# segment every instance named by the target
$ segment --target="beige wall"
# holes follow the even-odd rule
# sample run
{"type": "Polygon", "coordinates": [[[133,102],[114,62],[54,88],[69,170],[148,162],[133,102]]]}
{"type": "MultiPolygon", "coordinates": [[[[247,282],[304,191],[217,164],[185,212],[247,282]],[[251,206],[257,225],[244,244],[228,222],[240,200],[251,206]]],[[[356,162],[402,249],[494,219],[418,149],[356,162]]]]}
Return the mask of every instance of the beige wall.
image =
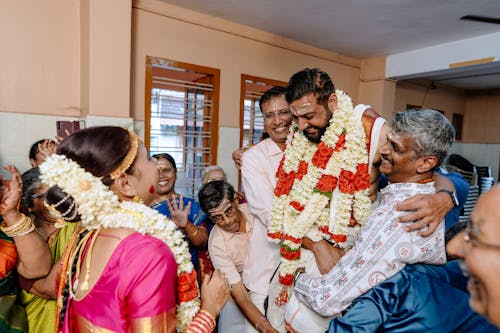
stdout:
{"type": "Polygon", "coordinates": [[[451,119],[454,113],[464,114],[464,118],[463,137],[461,141],[467,143],[500,144],[500,92],[496,92],[491,94],[476,96],[468,96],[459,90],[449,89],[438,87],[435,89],[430,89],[407,82],[401,81],[396,84],[396,97],[394,105],[394,113],[406,109],[406,104],[418,105],[428,108],[438,109],[444,111],[447,117],[451,119]]]}
{"type": "Polygon", "coordinates": [[[80,116],[80,39],[79,16],[79,1],[71,0],[56,0],[36,1],[22,0],[20,1],[0,1],[0,30],[1,34],[0,67],[0,112],[8,112],[40,114],[55,114],[67,116],[80,116]]]}
{"type": "Polygon", "coordinates": [[[421,106],[425,108],[437,109],[445,112],[445,115],[451,120],[453,113],[465,114],[465,96],[461,91],[439,87],[435,89],[428,88],[401,81],[396,84],[396,94],[394,106],[394,112],[398,112],[406,109],[407,104],[421,106]]]}
{"type": "Polygon", "coordinates": [[[466,111],[464,119],[465,124],[464,129],[464,142],[477,143],[500,144],[500,93],[497,92],[497,94],[469,97],[466,99],[466,111]]]}
{"type": "Polygon", "coordinates": [[[82,114],[87,115],[125,117],[130,117],[130,70],[131,36],[131,8],[132,0],[80,0],[81,8],[81,35],[82,40],[81,49],[82,60],[81,64],[82,86],[81,94],[82,104],[82,114]]]}
{"type": "Polygon", "coordinates": [[[359,103],[371,105],[374,109],[386,119],[389,120],[392,118],[393,108],[395,99],[396,83],[394,80],[389,80],[385,78],[386,64],[386,57],[377,57],[375,58],[364,59],[361,63],[361,71],[359,93],[359,103]]]}
{"type": "Polygon", "coordinates": [[[450,119],[454,113],[459,113],[464,115],[464,123],[462,140],[455,143],[450,152],[461,155],[477,166],[491,166],[493,175],[497,181],[499,173],[500,141],[500,94],[487,95],[471,97],[466,95],[458,90],[439,88],[426,91],[426,88],[400,81],[397,83],[395,104],[394,105],[394,112],[400,111],[406,109],[406,104],[421,105],[427,108],[433,108],[445,111],[446,116],[450,119]]]}
{"type": "MultiPolygon", "coordinates": [[[[223,127],[239,127],[240,77],[242,73],[285,81],[295,72],[306,67],[319,67],[331,74],[337,87],[347,91],[355,100],[358,95],[360,69],[357,60],[339,57],[345,64],[326,59],[318,52],[319,56],[307,55],[311,48],[304,47],[302,52],[294,51],[284,46],[288,41],[275,35],[271,41],[268,36],[257,30],[227,22],[227,24],[220,24],[212,17],[202,15],[169,5],[150,1],[141,1],[143,8],[133,8],[132,73],[132,112],[134,119],[144,120],[144,97],[145,63],[146,55],[221,69],[219,125],[223,127]],[[144,3],[154,7],[152,12],[144,3]],[[214,27],[206,28],[210,24],[214,27]]],[[[331,52],[330,57],[335,58],[335,54],[331,52]]]]}
{"type": "Polygon", "coordinates": [[[305,67],[319,67],[331,74],[337,87],[349,93],[355,103],[371,104],[388,119],[393,111],[405,109],[407,103],[442,109],[451,118],[453,112],[465,114],[464,142],[485,143],[500,143],[500,133],[495,126],[500,123],[499,95],[466,98],[456,92],[442,89],[430,90],[398,83],[385,79],[385,58],[355,59],[290,40],[255,29],[180,8],[155,0],[22,0],[0,2],[0,31],[2,35],[0,58],[0,110],[2,114],[0,156],[3,162],[23,158],[31,142],[40,137],[52,137],[55,133],[55,120],[62,117],[86,119],[88,124],[99,124],[104,121],[129,124],[134,118],[136,128],[142,131],[144,115],[145,56],[152,56],[221,69],[218,158],[223,167],[232,168],[230,153],[238,143],[240,78],[242,73],[285,81],[295,72],[305,67]],[[48,115],[41,123],[35,115],[48,115]],[[12,141],[13,136],[26,139],[12,141]]]}
{"type": "Polygon", "coordinates": [[[131,0],[48,0],[44,1],[30,0],[2,1],[0,5],[0,30],[2,34],[2,43],[0,55],[0,112],[8,112],[80,117],[89,114],[94,115],[130,117],[130,54],[131,32],[131,0]]]}

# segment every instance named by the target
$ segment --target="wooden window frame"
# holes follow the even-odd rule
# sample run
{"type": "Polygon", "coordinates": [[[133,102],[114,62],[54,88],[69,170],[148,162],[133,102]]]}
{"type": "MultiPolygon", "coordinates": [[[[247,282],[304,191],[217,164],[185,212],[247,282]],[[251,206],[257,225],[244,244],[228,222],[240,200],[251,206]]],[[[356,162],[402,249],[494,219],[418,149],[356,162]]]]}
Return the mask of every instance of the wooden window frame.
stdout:
{"type": "Polygon", "coordinates": [[[210,143],[210,157],[209,164],[217,164],[218,132],[219,97],[220,85],[220,70],[218,69],[192,64],[150,56],[146,56],[146,61],[145,96],[145,102],[144,106],[145,114],[145,126],[144,139],[145,145],[149,152],[150,146],[150,138],[151,125],[150,121],[151,117],[151,95],[152,87],[153,65],[164,65],[202,73],[212,75],[214,79],[212,97],[213,104],[211,117],[213,126],[212,138],[208,139],[203,139],[210,143]]]}
{"type": "Polygon", "coordinates": [[[240,148],[243,144],[244,132],[244,103],[246,94],[245,83],[248,80],[255,82],[261,82],[273,86],[286,86],[287,82],[271,79],[255,76],[247,74],[241,74],[240,87],[240,117],[239,122],[240,134],[240,138],[239,142],[240,148]]]}

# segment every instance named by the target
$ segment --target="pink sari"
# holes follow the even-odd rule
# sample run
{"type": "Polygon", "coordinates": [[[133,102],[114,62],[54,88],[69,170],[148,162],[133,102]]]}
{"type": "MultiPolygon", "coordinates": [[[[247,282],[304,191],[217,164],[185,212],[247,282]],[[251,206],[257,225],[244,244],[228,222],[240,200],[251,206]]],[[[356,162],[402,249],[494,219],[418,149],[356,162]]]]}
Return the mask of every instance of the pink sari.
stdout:
{"type": "Polygon", "coordinates": [[[135,233],[122,240],[110,258],[103,272],[90,292],[81,301],[71,300],[67,308],[63,328],[63,332],[67,333],[72,332],[78,333],[93,332],[127,332],[140,329],[149,330],[155,332],[175,332],[176,318],[176,298],[175,293],[177,265],[170,249],[160,240],[154,237],[135,233]]]}

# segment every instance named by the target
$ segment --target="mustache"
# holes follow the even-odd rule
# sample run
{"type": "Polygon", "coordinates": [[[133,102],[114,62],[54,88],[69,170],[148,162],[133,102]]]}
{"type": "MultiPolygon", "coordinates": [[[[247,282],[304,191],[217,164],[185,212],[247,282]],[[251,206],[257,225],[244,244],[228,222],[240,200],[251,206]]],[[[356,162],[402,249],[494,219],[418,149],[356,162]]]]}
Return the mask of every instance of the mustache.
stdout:
{"type": "Polygon", "coordinates": [[[310,134],[305,131],[303,131],[304,136],[311,142],[316,143],[320,143],[323,136],[327,129],[327,127],[323,128],[313,126],[310,127],[313,128],[317,130],[319,132],[315,135],[310,134]]]}
{"type": "Polygon", "coordinates": [[[388,156],[386,155],[381,155],[380,161],[377,163],[381,164],[382,162],[382,160],[384,160],[391,163],[393,162],[392,159],[388,158],[388,156]]]}

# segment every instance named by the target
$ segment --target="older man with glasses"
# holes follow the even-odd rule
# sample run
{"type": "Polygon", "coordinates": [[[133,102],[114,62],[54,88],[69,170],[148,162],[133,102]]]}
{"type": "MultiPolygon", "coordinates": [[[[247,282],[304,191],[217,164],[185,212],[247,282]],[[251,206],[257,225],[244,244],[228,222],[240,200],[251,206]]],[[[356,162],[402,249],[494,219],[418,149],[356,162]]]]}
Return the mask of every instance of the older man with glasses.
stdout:
{"type": "Polygon", "coordinates": [[[254,227],[254,220],[246,204],[239,204],[233,186],[224,181],[213,181],[204,185],[199,192],[199,201],[201,206],[215,225],[209,236],[208,248],[214,267],[224,273],[229,283],[232,296],[221,312],[218,325],[219,332],[267,332],[272,333],[277,331],[273,329],[265,317],[253,303],[242,281],[241,275],[247,255],[249,239],[254,227]]]}

